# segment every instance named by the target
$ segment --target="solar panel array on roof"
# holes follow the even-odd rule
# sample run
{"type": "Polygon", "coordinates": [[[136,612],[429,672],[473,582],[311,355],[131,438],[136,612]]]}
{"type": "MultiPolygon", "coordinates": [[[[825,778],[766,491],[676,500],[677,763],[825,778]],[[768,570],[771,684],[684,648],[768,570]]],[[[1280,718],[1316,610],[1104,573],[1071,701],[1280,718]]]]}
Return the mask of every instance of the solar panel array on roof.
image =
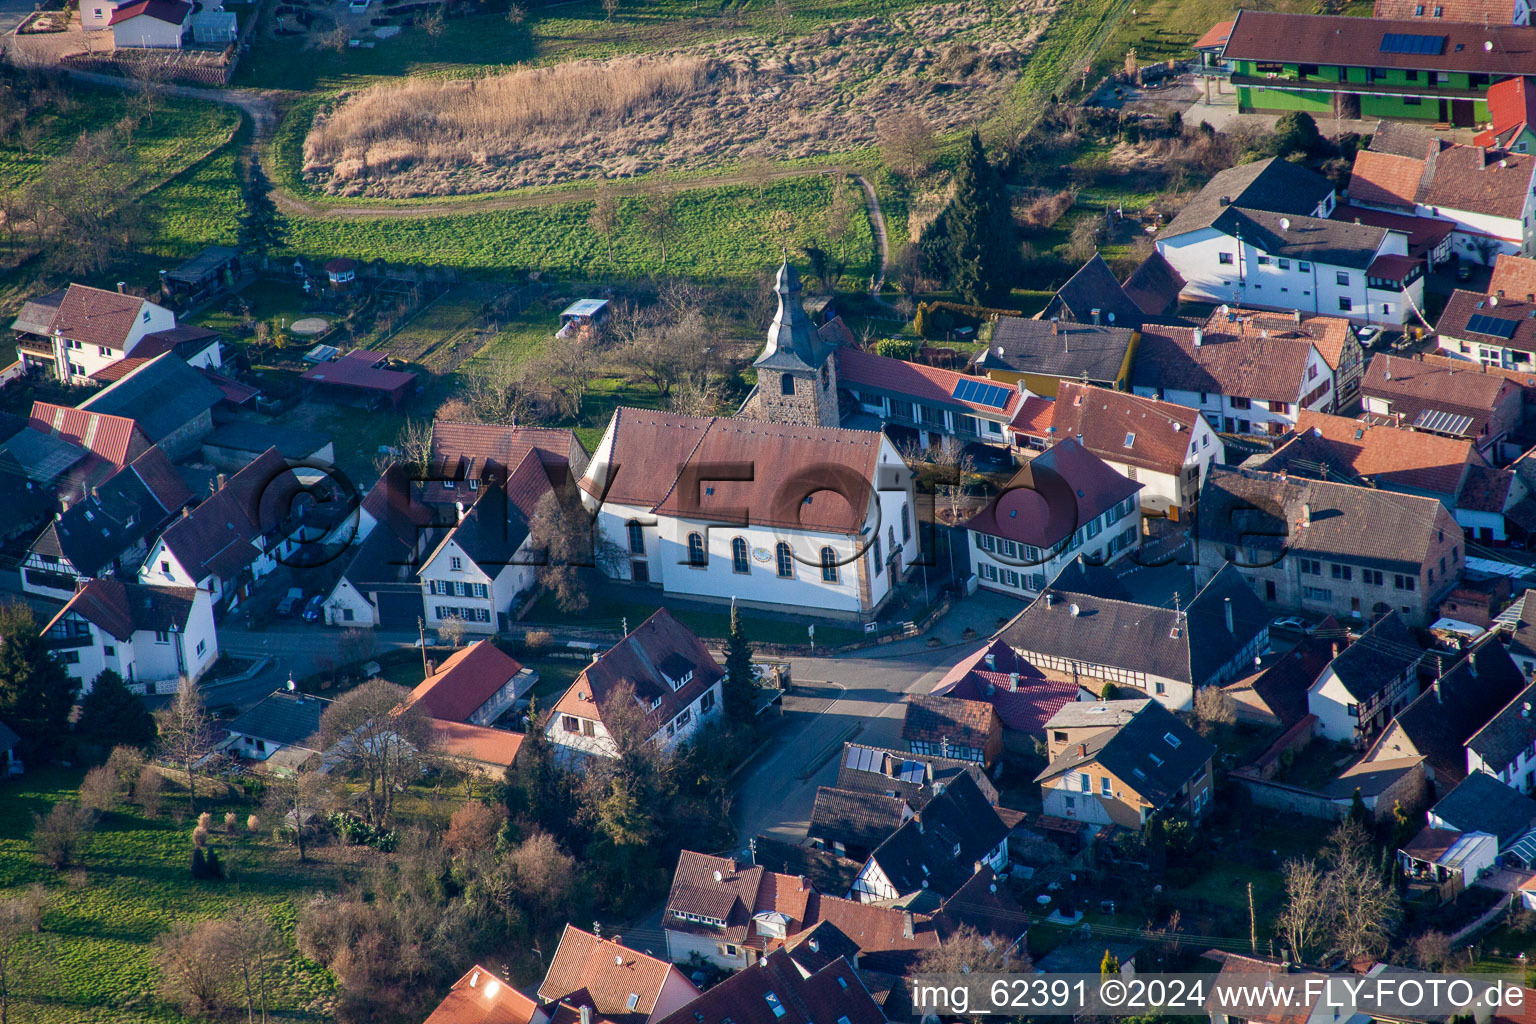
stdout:
{"type": "Polygon", "coordinates": [[[1511,339],[1520,321],[1497,317],[1479,313],[1471,316],[1468,321],[1468,330],[1478,333],[1505,339],[1511,339]]]}
{"type": "Polygon", "coordinates": [[[952,397],[962,401],[1000,409],[1006,408],[1010,394],[1010,389],[975,378],[963,378],[954,385],[952,397]]]}
{"type": "Polygon", "coordinates": [[[846,758],[846,766],[852,769],[871,772],[880,772],[883,762],[883,758],[881,754],[873,749],[856,746],[850,746],[846,758]]]}
{"type": "Polygon", "coordinates": [[[923,763],[914,761],[904,761],[901,766],[899,776],[902,781],[919,784],[923,783],[925,772],[923,763]]]}
{"type": "Polygon", "coordinates": [[[1382,53],[1443,55],[1447,37],[1404,33],[1385,33],[1379,49],[1382,53]]]}
{"type": "Polygon", "coordinates": [[[1473,417],[1434,409],[1424,409],[1413,422],[1414,427],[1432,432],[1457,436],[1464,436],[1473,422],[1473,417]]]}

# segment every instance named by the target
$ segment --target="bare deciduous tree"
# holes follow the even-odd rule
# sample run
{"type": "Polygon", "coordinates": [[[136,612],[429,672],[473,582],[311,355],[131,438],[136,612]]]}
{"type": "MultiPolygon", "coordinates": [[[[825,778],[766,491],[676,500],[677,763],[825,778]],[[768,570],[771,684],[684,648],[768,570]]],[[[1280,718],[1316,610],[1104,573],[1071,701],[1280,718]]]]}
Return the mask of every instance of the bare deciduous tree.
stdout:
{"type": "Polygon", "coordinates": [[[877,127],[877,137],[885,163],[893,170],[910,179],[921,175],[930,167],[937,153],[937,145],[933,127],[920,115],[911,111],[900,111],[883,118],[877,127]]]}
{"type": "Polygon", "coordinates": [[[1237,703],[1234,698],[1219,686],[1210,685],[1201,688],[1195,693],[1194,708],[1200,731],[1208,734],[1217,726],[1231,726],[1237,721],[1237,703]]]}
{"type": "Polygon", "coordinates": [[[87,844],[90,826],[90,812],[75,804],[61,802],[55,804],[46,816],[34,816],[33,846],[40,859],[50,867],[61,870],[78,860],[87,844]]]}
{"type": "Polygon", "coordinates": [[[190,809],[193,814],[197,814],[196,765],[212,751],[213,735],[212,725],[197,685],[183,678],[173,703],[157,715],[161,753],[185,772],[188,786],[190,809]]]}
{"type": "Polygon", "coordinates": [[[535,390],[530,364],[511,353],[503,351],[492,355],[489,359],[472,365],[463,375],[464,382],[462,396],[473,418],[482,422],[515,425],[527,418],[531,409],[535,390]]]}
{"type": "Polygon", "coordinates": [[[438,637],[442,642],[455,649],[462,646],[466,632],[464,620],[458,616],[449,615],[441,619],[437,629],[438,637]]]}
{"type": "Polygon", "coordinates": [[[1287,861],[1283,868],[1286,902],[1276,922],[1276,932],[1296,962],[1303,963],[1320,951],[1321,944],[1328,938],[1331,912],[1328,902],[1328,887],[1325,875],[1315,862],[1307,859],[1287,861]]]}
{"type": "Polygon", "coordinates": [[[269,992],[273,979],[290,952],[267,916],[252,906],[239,909],[223,921],[222,948],[223,957],[234,982],[233,987],[245,1004],[248,1024],[254,1024],[258,1011],[263,1024],[268,1020],[269,992]]]}
{"type": "Polygon", "coordinates": [[[947,940],[938,946],[925,950],[919,959],[919,970],[923,973],[947,974],[952,973],[992,973],[1027,972],[1031,966],[1027,951],[1014,948],[1007,940],[997,936],[985,936],[969,925],[963,925],[947,940]]]}
{"type": "Polygon", "coordinates": [[[134,786],[134,799],[146,817],[153,818],[159,815],[163,799],[164,777],[154,765],[145,765],[140,772],[134,786]]]}
{"type": "Polygon", "coordinates": [[[619,210],[617,200],[610,189],[605,186],[600,188],[592,210],[587,221],[589,228],[605,242],[609,262],[613,261],[613,237],[617,230],[619,210]]]}
{"type": "Polygon", "coordinates": [[[419,26],[431,41],[434,48],[438,45],[446,29],[442,8],[434,8],[420,19],[419,26]]]}
{"type": "Polygon", "coordinates": [[[321,810],[328,796],[327,777],[316,771],[301,771],[293,773],[270,775],[264,803],[276,822],[279,834],[285,834],[291,828],[300,861],[306,861],[306,841],[314,828],[314,820],[321,810]]]}
{"type": "Polygon", "coordinates": [[[42,914],[47,902],[47,891],[40,885],[36,885],[22,895],[0,901],[0,1024],[8,1024],[11,998],[21,979],[26,961],[20,956],[20,947],[25,935],[40,931],[42,914]]]}
{"type": "Polygon", "coordinates": [[[540,584],[552,590],[562,610],[572,612],[584,610],[588,604],[586,571],[599,566],[611,569],[623,559],[615,546],[601,535],[592,516],[582,505],[578,496],[568,490],[564,493],[552,492],[541,498],[529,525],[530,543],[541,561],[537,573],[540,584]]]}
{"type": "Polygon", "coordinates": [[[190,1015],[216,1014],[228,1007],[232,996],[227,960],[230,927],[225,921],[205,919],[194,922],[183,919],[174,922],[169,930],[156,938],[154,944],[157,963],[161,971],[160,992],[163,997],[190,1015]]]}
{"type": "Polygon", "coordinates": [[[1324,852],[1324,866],[1309,860],[1294,860],[1286,863],[1286,903],[1275,926],[1297,960],[1304,962],[1322,951],[1325,940],[1348,960],[1380,956],[1387,948],[1402,914],[1398,894],[1373,861],[1369,836],[1362,825],[1346,820],[1331,833],[1324,852]]]}
{"type": "Polygon", "coordinates": [[[477,800],[470,800],[455,811],[443,839],[444,848],[457,858],[469,859],[494,847],[498,836],[506,821],[506,810],[499,804],[492,806],[477,800]]]}
{"type": "Polygon", "coordinates": [[[652,193],[646,198],[641,211],[641,221],[656,240],[660,248],[662,270],[666,269],[668,257],[668,244],[676,224],[676,214],[672,197],[664,192],[658,191],[652,193]]]}
{"type": "Polygon", "coordinates": [[[966,503],[964,489],[967,483],[976,473],[975,459],[964,451],[964,447],[958,444],[924,447],[912,441],[901,450],[905,461],[915,467],[921,467],[932,475],[936,497],[943,503],[942,508],[948,511],[950,522],[958,522],[966,503]]]}
{"type": "Polygon", "coordinates": [[[122,794],[122,784],[115,771],[105,765],[88,770],[79,788],[79,798],[83,809],[98,814],[104,814],[116,809],[122,794]]]}
{"type": "Polygon", "coordinates": [[[406,704],[407,690],[379,678],[366,682],[337,698],[321,717],[321,741],[340,758],[340,766],[348,773],[366,781],[368,821],[387,828],[392,819],[395,793],[418,776],[423,757],[432,749],[433,733],[430,719],[420,705],[406,704]]]}
{"type": "Polygon", "coordinates": [[[673,390],[668,403],[671,411],[687,416],[709,416],[717,413],[724,396],[720,387],[702,374],[689,374],[683,378],[673,390]]]}

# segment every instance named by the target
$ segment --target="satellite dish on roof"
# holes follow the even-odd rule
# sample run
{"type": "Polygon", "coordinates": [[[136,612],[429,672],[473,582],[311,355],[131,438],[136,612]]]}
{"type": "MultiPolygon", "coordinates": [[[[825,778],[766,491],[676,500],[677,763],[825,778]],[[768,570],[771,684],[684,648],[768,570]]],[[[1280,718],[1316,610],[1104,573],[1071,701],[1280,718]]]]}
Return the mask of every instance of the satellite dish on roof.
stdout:
{"type": "Polygon", "coordinates": [[[1289,231],[1291,224],[1289,218],[1281,218],[1279,224],[1282,231],[1289,231]]]}
{"type": "Polygon", "coordinates": [[[1484,48],[1486,52],[1491,52],[1493,48],[1493,44],[1492,41],[1485,41],[1484,48]]]}
{"type": "Polygon", "coordinates": [[[723,881],[723,874],[719,870],[713,871],[713,877],[716,882],[719,883],[723,881]]]}

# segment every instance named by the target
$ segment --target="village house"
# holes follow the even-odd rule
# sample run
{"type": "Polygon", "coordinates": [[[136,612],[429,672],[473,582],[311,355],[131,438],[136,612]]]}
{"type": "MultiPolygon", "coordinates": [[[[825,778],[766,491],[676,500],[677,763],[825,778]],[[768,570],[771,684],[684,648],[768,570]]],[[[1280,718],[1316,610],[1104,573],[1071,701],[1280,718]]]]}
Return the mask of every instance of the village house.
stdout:
{"type": "Polygon", "coordinates": [[[817,791],[806,833],[807,839],[814,847],[863,863],[876,847],[916,813],[902,797],[822,786],[817,791]]]}
{"type": "Polygon", "coordinates": [[[970,775],[990,805],[997,806],[998,794],[982,766],[977,763],[931,755],[925,755],[845,741],[836,784],[839,789],[876,793],[901,798],[916,810],[922,808],[950,782],[961,775],[970,775]]]}
{"type": "MultiPolygon", "coordinates": [[[[72,283],[65,288],[26,302],[11,328],[17,332],[17,353],[28,368],[47,366],[62,382],[85,385],[93,374],[119,360],[134,355],[146,336],[176,327],[175,315],[168,309],[136,296],[72,283]]],[[[155,0],[184,7],[189,15],[192,6],[178,0],[155,0]]]]}
{"type": "Polygon", "coordinates": [[[1407,359],[1383,353],[1375,355],[1367,366],[1361,389],[1365,415],[1428,433],[1472,440],[1481,454],[1490,461],[1512,456],[1507,438],[1521,423],[1523,399],[1520,389],[1506,377],[1466,364],[1464,369],[1445,362],[1407,359]]]}
{"type": "Polygon", "coordinates": [[[556,702],[544,728],[546,736],[565,757],[577,761],[592,756],[613,758],[619,755],[611,729],[621,721],[637,720],[647,740],[670,748],[696,731],[707,717],[719,713],[723,670],[698,637],[663,609],[659,609],[620,641],[589,664],[556,702]],[[632,708],[618,707],[613,701],[626,692],[636,705],[632,708]]]}
{"type": "Polygon", "coordinates": [[[1205,324],[1207,334],[1235,333],[1240,337],[1276,337],[1310,341],[1331,371],[1335,405],[1340,406],[1350,402],[1358,392],[1365,365],[1364,350],[1351,320],[1342,317],[1310,314],[1304,314],[1299,310],[1282,313],[1245,309],[1224,305],[1212,311],[1205,324]]]}
{"type": "Polygon", "coordinates": [[[115,671],[137,692],[151,694],[176,693],[182,681],[197,682],[218,657],[219,650],[210,597],[206,591],[189,586],[151,586],[113,580],[88,580],[43,629],[49,646],[70,676],[80,682],[82,694],[89,692],[98,675],[108,669],[115,671]]]}
{"type": "Polygon", "coordinates": [[[875,848],[854,882],[852,897],[869,904],[927,891],[947,899],[984,867],[999,872],[1008,864],[1007,836],[1010,829],[968,774],[950,781],[933,799],[875,848]]]}
{"type": "Polygon", "coordinates": [[[189,32],[194,5],[186,0],[132,0],[132,2],[119,2],[110,17],[108,24],[112,32],[115,48],[181,49],[189,32]]]}
{"type": "Polygon", "coordinates": [[[1002,721],[991,704],[983,700],[969,700],[951,696],[912,694],[907,697],[902,737],[911,752],[980,763],[989,768],[995,765],[1003,750],[1002,721]]]}
{"type": "Polygon", "coordinates": [[[1234,567],[1223,567],[1181,608],[1142,603],[1107,573],[1088,574],[1070,567],[998,634],[1038,676],[1057,679],[1098,692],[1108,683],[1133,688],[1174,710],[1190,710],[1196,690],[1209,685],[1223,685],[1246,673],[1259,652],[1268,645],[1270,615],[1234,567]]]}
{"type": "Polygon", "coordinates": [[[202,439],[200,461],[226,472],[235,472],[273,446],[286,458],[296,462],[316,462],[330,464],[335,463],[335,448],[333,440],[324,434],[279,423],[263,423],[252,420],[239,419],[216,424],[212,432],[202,439]]]}
{"type": "Polygon", "coordinates": [[[1157,702],[1143,699],[1130,701],[1108,701],[1101,705],[1069,705],[1046,725],[1051,753],[1048,765],[1035,779],[1041,785],[1044,814],[1094,825],[1117,825],[1138,831],[1152,814],[1179,812],[1197,820],[1207,812],[1214,790],[1212,762],[1217,749],[1157,702]],[[1099,727],[1081,724],[1088,720],[1087,708],[1096,706],[1108,708],[1099,727]],[[1055,738],[1057,731],[1081,737],[1062,743],[1055,738]]]}
{"type": "Polygon", "coordinates": [[[1485,294],[1459,289],[1453,291],[1436,326],[1439,349],[1456,357],[1506,369],[1536,371],[1533,359],[1536,348],[1536,301],[1525,294],[1508,294],[1501,288],[1485,294]]]}
{"type": "Polygon", "coordinates": [[[1336,200],[1334,188],[1325,178],[1301,166],[1273,158],[1220,171],[1157,235],[1156,249],[1185,281],[1183,299],[1263,309],[1331,315],[1356,322],[1401,325],[1423,304],[1423,265],[1409,256],[1407,233],[1382,226],[1330,219],[1336,200]]]}
{"type": "Polygon", "coordinates": [[[596,559],[601,570],[615,578],[656,586],[665,594],[867,621],[884,606],[919,554],[912,474],[890,440],[883,433],[679,414],[621,407],[616,410],[580,482],[586,508],[594,511],[602,543],[596,559]]]}
{"type": "MultiPolygon", "coordinates": [[[[29,432],[41,433],[51,439],[65,442],[80,452],[81,466],[68,467],[72,481],[85,489],[136,459],[153,445],[133,418],[36,401],[30,409],[29,432]]],[[[8,450],[20,457],[32,454],[32,450],[15,445],[25,434],[20,434],[7,442],[8,450]]]]}
{"type": "Polygon", "coordinates": [[[1177,315],[1179,298],[1187,283],[1164,257],[1154,250],[1126,279],[1122,285],[1123,293],[1131,299],[1147,318],[1162,318],[1177,315]]]}
{"type": "MultiPolygon", "coordinates": [[[[1475,770],[1448,792],[1427,810],[1427,827],[1464,832],[1481,831],[1496,837],[1502,855],[1530,838],[1536,823],[1536,801],[1486,772],[1475,770]]],[[[1522,861],[1530,862],[1531,848],[1522,851],[1522,861]]]]}
{"type": "Polygon", "coordinates": [[[1536,74],[1536,56],[1524,44],[1524,26],[1502,21],[1487,23],[1481,13],[1460,23],[1432,13],[1455,8],[1433,3],[1423,5],[1428,16],[1388,19],[1241,10],[1219,55],[1229,65],[1240,111],[1305,111],[1318,117],[1393,118],[1445,123],[1457,127],[1474,127],[1487,122],[1486,86],[1508,78],[1536,74]]]}
{"type": "Polygon", "coordinates": [[[160,448],[154,446],[75,503],[67,503],[29,548],[20,573],[24,592],[66,601],[85,580],[117,576],[133,580],[147,551],[148,541],[181,509],[193,500],[190,490],[160,448]]]}
{"type": "Polygon", "coordinates": [[[889,358],[852,348],[840,348],[837,353],[840,386],[852,394],[860,410],[882,424],[916,431],[918,443],[925,448],[941,443],[1008,445],[1007,427],[1025,397],[1017,389],[936,367],[889,358]]]}
{"type": "Polygon", "coordinates": [[[419,706],[435,719],[489,727],[538,682],[539,675],[500,650],[491,639],[477,641],[456,652],[437,666],[428,665],[433,670],[410,693],[407,703],[419,706]]]}
{"type": "Polygon", "coordinates": [[[439,420],[432,424],[427,470],[422,485],[421,499],[425,504],[453,508],[457,503],[472,504],[479,489],[488,481],[507,481],[530,453],[536,456],[554,489],[583,476],[589,457],[572,430],[439,420]]]}
{"type": "Polygon", "coordinates": [[[535,994],[546,1004],[564,1004],[553,1017],[574,1021],[578,1010],[584,1020],[590,1014],[611,1024],[655,1024],[699,997],[699,990],[676,966],[567,924],[545,975],[535,994]],[[569,1019],[562,1011],[569,1006],[569,1019]]]}
{"type": "Polygon", "coordinates": [[[1446,0],[1439,4],[1425,4],[1412,0],[1374,0],[1373,17],[1380,19],[1422,19],[1426,25],[1432,26],[1441,21],[1458,22],[1478,22],[1495,25],[1529,25],[1530,10],[1526,0],[1446,0]]]}
{"type": "Polygon", "coordinates": [[[816,1024],[834,1020],[848,1024],[883,1024],[887,1019],[847,959],[840,958],[814,971],[796,962],[793,953],[779,949],[757,963],[720,983],[685,1007],[664,1018],[664,1024],[697,1024],[701,1021],[773,1021],[777,1024],[816,1024]]]}
{"type": "Polygon", "coordinates": [[[1230,323],[1219,333],[1209,333],[1205,328],[1145,327],[1135,372],[1134,391],[1137,395],[1187,406],[1199,411],[1213,429],[1224,433],[1281,435],[1293,428],[1302,410],[1331,411],[1336,405],[1331,369],[1310,339],[1245,335],[1230,323]]]}
{"type": "Polygon", "coordinates": [[[1472,773],[1485,773],[1525,794],[1536,792],[1536,717],[1533,713],[1533,705],[1536,701],[1536,684],[1525,688],[1467,741],[1467,772],[1472,773]]]}
{"type": "Polygon", "coordinates": [[[1038,594],[1068,563],[1081,556],[1094,565],[1112,565],[1141,543],[1141,526],[1137,495],[1143,486],[1116,471],[1074,439],[1062,439],[1024,464],[1004,488],[964,524],[971,543],[971,556],[980,587],[1022,598],[1038,594]]]}
{"type": "Polygon", "coordinates": [[[1442,797],[1427,813],[1427,823],[1397,854],[1410,888],[1427,884],[1451,895],[1492,871],[1501,862],[1529,865],[1536,856],[1536,803],[1485,772],[1474,771],[1442,797]]]}
{"type": "Polygon", "coordinates": [[[972,366],[994,382],[1011,387],[1023,387],[1036,396],[1055,397],[1062,381],[1076,381],[1114,390],[1128,390],[1140,336],[1138,329],[1093,322],[1081,323],[999,316],[985,349],[974,357],[972,366]]]}
{"type": "Polygon", "coordinates": [[[170,523],[152,543],[138,575],[140,583],[174,586],[194,586],[209,593],[216,609],[228,611],[250,596],[252,585],[275,570],[281,558],[291,557],[313,532],[304,514],[307,505],[294,512],[294,499],[304,488],[279,454],[273,448],[238,473],[218,480],[215,493],[170,523]]]}
{"type": "Polygon", "coordinates": [[[1353,639],[1341,630],[1332,631],[1333,657],[1307,688],[1307,710],[1315,717],[1314,734],[1332,741],[1350,743],[1362,748],[1383,729],[1420,693],[1418,670],[1426,654],[1395,611],[1386,613],[1353,639]]]}
{"type": "Polygon", "coordinates": [[[1526,688],[1526,681],[1502,645],[1488,637],[1471,648],[1456,663],[1443,672],[1387,726],[1367,751],[1365,762],[1414,757],[1423,757],[1425,776],[1443,793],[1468,775],[1467,743],[1526,688]]]}
{"type": "Polygon", "coordinates": [[[426,1019],[423,1024],[534,1024],[548,1024],[550,1017],[545,1008],[488,969],[478,963],[452,985],[449,992],[426,1019]]]}
{"type": "Polygon", "coordinates": [[[422,589],[415,573],[423,557],[437,545],[446,528],[434,526],[434,508],[414,499],[410,470],[396,463],[387,468],[363,500],[359,509],[354,540],[341,573],[323,605],[327,625],[395,629],[412,629],[425,616],[422,589]]]}
{"type": "Polygon", "coordinates": [[[1328,615],[1289,648],[1279,646],[1257,660],[1251,673],[1225,685],[1223,689],[1235,701],[1238,721],[1290,729],[1311,713],[1308,706],[1309,690],[1337,654],[1340,636],[1347,640],[1335,619],[1328,615]]]}
{"type": "Polygon", "coordinates": [[[1142,486],[1137,496],[1143,513],[1178,520],[1194,507],[1210,464],[1224,461],[1224,444],[1204,418],[1192,407],[1063,380],[1055,402],[1031,395],[1022,403],[1008,428],[1018,455],[1025,460],[1050,449],[1057,441],[1073,439],[1119,474],[1142,486]]]}
{"type": "Polygon", "coordinates": [[[80,404],[79,410],[131,418],[150,442],[159,446],[172,460],[180,460],[199,453],[202,441],[213,429],[213,409],[222,401],[223,395],[213,383],[172,352],[166,352],[139,365],[80,404]]]}
{"type": "Polygon", "coordinates": [[[224,745],[226,752],[249,760],[268,761],[281,753],[280,761],[290,762],[296,768],[324,752],[325,747],[320,738],[321,719],[331,700],[315,695],[282,689],[273,692],[227,724],[228,737],[224,745]]]}
{"type": "Polygon", "coordinates": [[[1034,739],[1044,727],[1044,723],[1067,703],[1096,697],[1077,685],[1061,679],[1040,676],[1011,646],[999,639],[994,639],[958,663],[933,687],[930,699],[954,699],[964,704],[984,702],[992,708],[1001,724],[1003,750],[1032,754],[1034,739]]]}
{"type": "MultiPolygon", "coordinates": [[[[1369,148],[1356,154],[1350,177],[1350,204],[1451,223],[1451,252],[1462,261],[1491,265],[1499,253],[1529,255],[1531,242],[1532,180],[1536,167],[1536,155],[1451,143],[1422,127],[1386,122],[1380,126],[1369,148]]],[[[1489,59],[1480,47],[1478,57],[1489,59]]]]}
{"type": "Polygon", "coordinates": [[[1407,625],[1419,627],[1429,624],[1441,596],[1459,580],[1463,571],[1463,533],[1443,504],[1431,498],[1250,470],[1213,469],[1201,498],[1198,574],[1231,564],[1268,606],[1296,611],[1333,615],[1346,622],[1373,619],[1395,609],[1407,625]]]}
{"type": "Polygon", "coordinates": [[[1145,312],[1124,289],[1100,254],[1094,253],[1055,293],[1047,304],[1033,319],[1084,324],[1099,323],[1133,329],[1139,328],[1145,312]]]}

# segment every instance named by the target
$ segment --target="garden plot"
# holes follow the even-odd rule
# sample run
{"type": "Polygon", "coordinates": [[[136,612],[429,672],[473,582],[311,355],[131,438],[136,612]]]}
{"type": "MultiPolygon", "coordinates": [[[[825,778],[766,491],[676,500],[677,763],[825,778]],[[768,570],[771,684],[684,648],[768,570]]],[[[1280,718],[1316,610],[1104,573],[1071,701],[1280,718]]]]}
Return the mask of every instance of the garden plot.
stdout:
{"type": "Polygon", "coordinates": [[[397,197],[479,193],[532,185],[727,165],[747,157],[795,160],[858,149],[875,142],[877,123],[888,114],[917,112],[941,131],[974,122],[1002,103],[1056,10],[1057,0],[1018,0],[1012,4],[959,0],[894,15],[843,22],[806,36],[784,40],[740,37],[647,56],[569,63],[471,79],[416,79],[380,84],[342,98],[316,118],[304,145],[304,178],[317,189],[347,196],[397,197]]]}

